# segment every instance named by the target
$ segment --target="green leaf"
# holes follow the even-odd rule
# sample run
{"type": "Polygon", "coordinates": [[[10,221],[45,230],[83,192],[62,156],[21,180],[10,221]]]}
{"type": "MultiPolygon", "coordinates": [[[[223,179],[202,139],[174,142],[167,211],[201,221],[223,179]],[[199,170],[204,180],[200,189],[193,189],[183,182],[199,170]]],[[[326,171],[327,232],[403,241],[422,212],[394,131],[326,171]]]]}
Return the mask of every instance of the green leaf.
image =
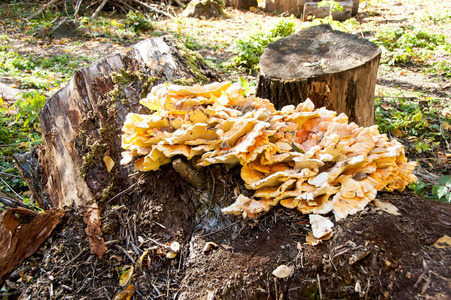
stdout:
{"type": "Polygon", "coordinates": [[[440,184],[447,187],[451,187],[451,175],[444,175],[446,176],[442,176],[439,180],[439,184],[440,184]]]}
{"type": "Polygon", "coordinates": [[[451,193],[448,193],[448,195],[444,198],[449,202],[451,202],[451,193]]]}
{"type": "Polygon", "coordinates": [[[415,115],[412,116],[412,121],[418,122],[422,122],[423,120],[423,116],[421,112],[422,111],[418,111],[415,115]]]}
{"type": "MultiPolygon", "coordinates": [[[[438,188],[435,189],[435,190],[437,198],[439,199],[443,198],[448,194],[449,190],[444,186],[438,185],[433,186],[438,188]]],[[[434,189],[433,187],[433,191],[434,193],[434,189]]]]}
{"type": "Polygon", "coordinates": [[[240,81],[242,86],[245,90],[244,94],[245,96],[249,96],[250,94],[250,88],[249,84],[245,78],[240,76],[240,81]]]}

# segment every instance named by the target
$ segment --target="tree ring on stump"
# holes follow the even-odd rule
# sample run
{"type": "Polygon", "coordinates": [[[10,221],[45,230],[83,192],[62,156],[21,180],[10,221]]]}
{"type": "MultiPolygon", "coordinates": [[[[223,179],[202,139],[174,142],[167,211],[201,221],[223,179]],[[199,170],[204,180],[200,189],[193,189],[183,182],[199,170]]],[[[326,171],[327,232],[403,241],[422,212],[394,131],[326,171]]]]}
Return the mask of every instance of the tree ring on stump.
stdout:
{"type": "Polygon", "coordinates": [[[354,35],[334,30],[328,25],[318,25],[304,30],[270,44],[265,50],[260,61],[260,73],[257,85],[257,96],[271,100],[277,109],[290,104],[296,105],[310,97],[316,107],[323,107],[348,115],[350,121],[356,122],[359,126],[369,126],[374,124],[374,93],[378,66],[381,54],[376,45],[364,39],[360,39],[354,35]]]}

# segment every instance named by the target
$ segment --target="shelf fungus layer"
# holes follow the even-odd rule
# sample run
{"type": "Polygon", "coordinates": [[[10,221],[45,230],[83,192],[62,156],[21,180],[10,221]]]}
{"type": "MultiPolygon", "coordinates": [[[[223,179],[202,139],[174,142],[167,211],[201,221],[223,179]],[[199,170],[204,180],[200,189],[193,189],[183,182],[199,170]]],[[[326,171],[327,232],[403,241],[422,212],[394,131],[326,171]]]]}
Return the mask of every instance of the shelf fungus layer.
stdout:
{"type": "Polygon", "coordinates": [[[231,206],[224,208],[223,212],[252,218],[278,204],[291,209],[296,209],[305,214],[326,214],[332,212],[337,220],[360,211],[370,202],[375,199],[377,191],[387,191],[402,190],[417,179],[412,173],[416,163],[407,161],[403,147],[397,140],[389,140],[385,134],[380,134],[377,126],[363,127],[348,122],[347,116],[322,108],[316,109],[311,101],[307,100],[296,107],[291,105],[276,111],[268,100],[243,96],[244,89],[240,85],[227,82],[189,87],[166,84],[155,86],[147,97],[140,102],[155,112],[149,115],[128,114],[123,128],[122,145],[124,149],[122,164],[133,162],[138,171],[152,171],[169,162],[173,156],[184,156],[189,160],[193,158],[198,166],[217,164],[241,165],[241,176],[247,188],[256,191],[251,199],[241,194],[231,206]]]}

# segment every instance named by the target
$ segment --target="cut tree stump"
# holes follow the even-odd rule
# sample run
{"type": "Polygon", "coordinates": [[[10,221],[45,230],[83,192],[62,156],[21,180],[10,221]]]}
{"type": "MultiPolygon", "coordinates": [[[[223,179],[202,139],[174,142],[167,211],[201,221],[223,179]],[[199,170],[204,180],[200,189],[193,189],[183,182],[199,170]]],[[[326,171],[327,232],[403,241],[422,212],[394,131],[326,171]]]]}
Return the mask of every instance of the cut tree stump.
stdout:
{"type": "MultiPolygon", "coordinates": [[[[323,18],[329,15],[329,11],[328,7],[319,8],[318,4],[321,0],[266,0],[265,7],[265,11],[272,13],[278,12],[284,15],[290,15],[292,14],[297,17],[306,20],[312,9],[317,12],[316,17],[317,18],[323,18]],[[304,13],[306,10],[307,14],[304,13]]],[[[350,1],[341,1],[340,4],[343,5],[343,2],[352,2],[352,7],[348,9],[347,6],[344,10],[346,13],[346,17],[348,20],[351,16],[355,16],[357,14],[359,6],[359,0],[354,0],[350,1]]],[[[343,18],[344,14],[335,14],[340,16],[340,20],[343,18]]]]}
{"type": "MultiPolygon", "coordinates": [[[[178,44],[168,37],[162,37],[144,41],[138,44],[124,57],[119,54],[107,57],[77,72],[66,86],[47,100],[39,115],[43,140],[39,158],[43,178],[48,178],[45,187],[46,195],[36,199],[48,199],[48,203],[38,203],[44,207],[84,206],[102,198],[106,188],[115,182],[130,183],[127,169],[119,165],[121,158],[120,131],[126,115],[129,111],[139,112],[144,110],[138,101],[147,94],[153,85],[165,82],[184,81],[190,84],[203,81],[207,82],[211,79],[218,80],[217,76],[211,71],[199,56],[178,44]],[[112,158],[119,172],[114,177],[107,171],[102,159],[106,155],[112,158]],[[130,100],[126,103],[117,100],[118,94],[126,96],[130,100]],[[137,80],[138,89],[129,88],[126,84],[137,80]],[[116,82],[114,73],[122,74],[116,82]]],[[[22,163],[20,169],[31,169],[22,163]]],[[[42,194],[42,191],[36,191],[32,194],[42,194]]]]}
{"type": "Polygon", "coordinates": [[[286,105],[296,105],[308,98],[312,100],[316,107],[324,107],[347,115],[350,120],[361,126],[369,126],[374,124],[374,93],[378,66],[381,54],[376,45],[364,39],[360,39],[351,34],[333,30],[329,25],[319,25],[304,30],[270,44],[265,50],[260,61],[261,72],[258,78],[256,93],[258,97],[269,99],[279,109],[286,105]]]}
{"type": "Polygon", "coordinates": [[[265,11],[270,12],[278,12],[285,15],[290,15],[292,14],[297,17],[301,17],[303,13],[304,7],[305,2],[306,4],[306,0],[266,0],[265,7],[265,11]]]}
{"type": "Polygon", "coordinates": [[[232,7],[238,9],[244,10],[248,10],[252,7],[258,7],[258,3],[257,0],[228,0],[227,4],[232,7]]]}
{"type": "Polygon", "coordinates": [[[107,249],[104,242],[100,220],[101,212],[105,205],[104,201],[109,200],[122,190],[126,190],[134,184],[133,167],[120,165],[121,155],[121,129],[128,112],[147,113],[149,111],[138,103],[154,85],[165,82],[191,85],[200,82],[207,83],[211,80],[218,81],[219,77],[205,63],[199,54],[188,49],[169,37],[161,37],[144,41],[136,45],[124,56],[118,54],[104,58],[91,65],[76,72],[68,84],[47,100],[39,115],[43,139],[43,143],[39,148],[20,156],[15,157],[16,164],[40,207],[45,209],[71,207],[78,211],[83,211],[91,250],[101,258],[107,249]],[[103,160],[107,157],[114,165],[112,170],[108,170],[103,160]]]}

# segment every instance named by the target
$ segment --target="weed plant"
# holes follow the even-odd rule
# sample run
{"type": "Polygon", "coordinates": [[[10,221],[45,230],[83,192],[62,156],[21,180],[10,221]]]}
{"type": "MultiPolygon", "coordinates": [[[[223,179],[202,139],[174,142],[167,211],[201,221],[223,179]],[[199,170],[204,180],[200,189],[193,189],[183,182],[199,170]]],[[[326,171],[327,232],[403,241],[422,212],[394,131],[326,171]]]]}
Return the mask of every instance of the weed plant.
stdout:
{"type": "Polygon", "coordinates": [[[442,50],[445,52],[450,52],[451,46],[446,43],[446,39],[444,35],[431,33],[423,29],[418,29],[413,26],[409,26],[404,28],[394,28],[386,29],[376,32],[375,38],[371,41],[383,48],[385,54],[382,59],[382,62],[391,65],[402,63],[423,63],[432,55],[433,51],[442,50]]]}
{"type": "Polygon", "coordinates": [[[249,34],[238,40],[234,43],[233,50],[236,55],[232,60],[231,64],[227,67],[232,68],[238,68],[243,71],[258,71],[260,58],[265,48],[271,43],[279,39],[295,33],[295,24],[293,20],[294,16],[289,18],[282,18],[280,21],[267,31],[261,31],[249,34]]]}
{"type": "MultiPolygon", "coordinates": [[[[29,206],[36,205],[23,193],[27,191],[26,183],[21,177],[14,165],[13,160],[13,154],[27,151],[41,143],[41,136],[38,117],[38,113],[43,106],[46,98],[45,96],[35,91],[31,91],[23,94],[21,98],[11,107],[7,107],[3,106],[0,110],[0,191],[13,197],[22,199],[29,206]]],[[[0,107],[4,102],[0,100],[0,107]]]]}

